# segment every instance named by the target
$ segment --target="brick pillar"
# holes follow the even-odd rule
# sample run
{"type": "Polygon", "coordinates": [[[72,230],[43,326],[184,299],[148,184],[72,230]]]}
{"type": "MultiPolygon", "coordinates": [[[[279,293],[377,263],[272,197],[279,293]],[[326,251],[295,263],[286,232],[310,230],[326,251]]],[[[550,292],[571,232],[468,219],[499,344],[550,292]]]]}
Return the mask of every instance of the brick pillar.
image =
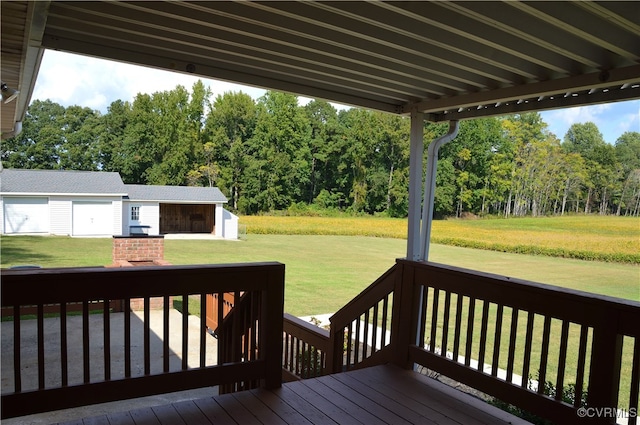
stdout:
{"type": "MultiPolygon", "coordinates": [[[[112,267],[132,267],[138,265],[169,265],[164,260],[164,236],[114,236],[113,241],[112,258],[113,262],[112,267]]],[[[131,299],[130,305],[132,310],[142,310],[144,307],[144,299],[131,299]]],[[[151,298],[150,303],[150,309],[163,309],[163,298],[151,298]]],[[[173,304],[172,296],[169,303],[173,304]]]]}

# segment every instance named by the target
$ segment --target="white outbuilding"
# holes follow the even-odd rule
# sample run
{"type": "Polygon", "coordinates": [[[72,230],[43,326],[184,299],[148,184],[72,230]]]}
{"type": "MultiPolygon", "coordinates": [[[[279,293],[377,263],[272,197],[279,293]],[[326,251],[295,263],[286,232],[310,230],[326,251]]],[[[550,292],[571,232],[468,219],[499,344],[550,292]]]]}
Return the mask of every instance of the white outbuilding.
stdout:
{"type": "Polygon", "coordinates": [[[114,172],[4,169],[0,174],[0,222],[2,226],[2,234],[44,234],[95,237],[118,236],[140,233],[152,235],[184,233],[212,234],[224,239],[238,239],[238,217],[223,208],[228,200],[217,187],[156,186],[152,185],[125,185],[119,174],[114,172]]]}

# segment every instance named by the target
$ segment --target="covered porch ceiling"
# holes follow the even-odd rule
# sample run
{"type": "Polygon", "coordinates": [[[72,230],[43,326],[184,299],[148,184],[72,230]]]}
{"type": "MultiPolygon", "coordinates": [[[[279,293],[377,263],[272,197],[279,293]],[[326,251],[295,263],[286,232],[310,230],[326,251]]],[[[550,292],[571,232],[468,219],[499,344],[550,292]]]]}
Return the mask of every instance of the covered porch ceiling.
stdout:
{"type": "Polygon", "coordinates": [[[235,82],[399,114],[424,111],[427,120],[442,121],[600,103],[640,98],[640,9],[635,1],[488,2],[470,1],[350,2],[274,1],[256,2],[208,1],[204,2],[2,1],[2,81],[22,92],[18,101],[2,105],[2,133],[11,132],[24,115],[36,79],[43,49],[53,49],[235,82]]]}

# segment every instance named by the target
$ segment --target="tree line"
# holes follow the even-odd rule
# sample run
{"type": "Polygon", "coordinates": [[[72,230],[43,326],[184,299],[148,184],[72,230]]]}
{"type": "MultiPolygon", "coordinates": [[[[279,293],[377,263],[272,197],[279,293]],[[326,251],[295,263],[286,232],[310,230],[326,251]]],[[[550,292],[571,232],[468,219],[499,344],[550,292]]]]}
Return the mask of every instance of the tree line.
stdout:
{"type": "MultiPolygon", "coordinates": [[[[313,100],[301,107],[295,95],[270,91],[256,101],[243,92],[228,92],[214,98],[200,80],[189,90],[181,86],[169,91],[137,95],[132,102],[114,101],[105,114],[78,106],[64,107],[50,101],[35,101],[29,106],[21,134],[3,143],[1,157],[4,167],[15,168],[118,171],[126,183],[170,185],[218,186],[229,199],[229,208],[246,215],[279,210],[311,211],[328,210],[406,217],[408,205],[409,145],[409,118],[355,108],[338,111],[326,101],[313,100]]],[[[640,212],[640,132],[625,132],[613,145],[605,142],[595,123],[573,124],[562,141],[549,131],[538,112],[461,121],[458,137],[440,149],[435,206],[436,216],[493,215],[512,216],[590,213],[639,216],[640,212]]],[[[425,144],[446,132],[447,124],[424,122],[425,144]]]]}

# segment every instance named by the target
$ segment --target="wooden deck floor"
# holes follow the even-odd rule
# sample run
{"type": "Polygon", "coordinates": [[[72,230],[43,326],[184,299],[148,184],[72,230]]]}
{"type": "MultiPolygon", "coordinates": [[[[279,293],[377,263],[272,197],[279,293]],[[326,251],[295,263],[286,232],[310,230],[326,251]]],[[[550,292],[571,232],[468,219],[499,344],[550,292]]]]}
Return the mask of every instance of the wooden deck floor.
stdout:
{"type": "Polygon", "coordinates": [[[394,424],[459,424],[468,425],[491,424],[529,424],[524,421],[495,408],[477,399],[424,376],[387,365],[284,384],[282,388],[272,391],[261,389],[183,402],[66,422],[65,425],[151,425],[284,424],[394,424]]]}

